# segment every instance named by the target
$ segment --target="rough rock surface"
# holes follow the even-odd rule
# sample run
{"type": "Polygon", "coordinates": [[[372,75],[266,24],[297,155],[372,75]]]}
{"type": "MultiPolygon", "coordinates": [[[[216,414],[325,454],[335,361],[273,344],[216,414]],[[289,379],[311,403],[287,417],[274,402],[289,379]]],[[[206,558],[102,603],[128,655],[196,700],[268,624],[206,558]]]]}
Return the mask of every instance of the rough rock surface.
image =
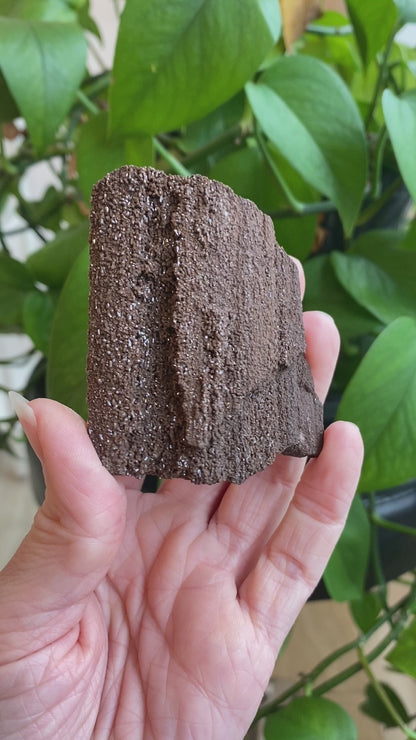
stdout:
{"type": "Polygon", "coordinates": [[[92,197],[90,248],[91,257],[88,372],[89,433],[102,462],[114,474],[140,476],[147,473],[166,478],[183,477],[202,484],[225,480],[239,483],[272,462],[277,453],[316,456],[322,447],[322,407],[315,394],[310,369],[305,358],[305,343],[297,269],[276,241],[272,221],[250,201],[237,197],[229,187],[198,175],[187,178],[171,176],[153,169],[128,166],[111,173],[95,185],[92,197]]]}

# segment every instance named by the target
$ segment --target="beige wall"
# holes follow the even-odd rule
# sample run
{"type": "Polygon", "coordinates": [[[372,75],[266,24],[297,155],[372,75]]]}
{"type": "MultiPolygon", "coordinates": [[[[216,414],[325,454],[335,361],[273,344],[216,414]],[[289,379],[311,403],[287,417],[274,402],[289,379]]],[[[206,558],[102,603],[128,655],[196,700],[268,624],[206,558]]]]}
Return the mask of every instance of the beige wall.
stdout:
{"type": "Polygon", "coordinates": [[[324,9],[329,10],[335,10],[341,12],[346,12],[345,4],[344,0],[324,0],[323,5],[324,9]]]}

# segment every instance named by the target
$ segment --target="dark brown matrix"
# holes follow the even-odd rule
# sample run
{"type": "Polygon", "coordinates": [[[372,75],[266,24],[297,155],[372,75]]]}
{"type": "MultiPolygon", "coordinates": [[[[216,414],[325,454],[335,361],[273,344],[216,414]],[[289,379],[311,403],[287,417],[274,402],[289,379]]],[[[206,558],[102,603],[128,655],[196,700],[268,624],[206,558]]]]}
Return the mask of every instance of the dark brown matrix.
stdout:
{"type": "Polygon", "coordinates": [[[250,201],[237,197],[229,187],[196,174],[188,178],[167,175],[154,169],[126,166],[107,175],[93,188],[90,237],[91,256],[88,373],[89,433],[102,462],[114,474],[141,476],[147,473],[166,478],[183,477],[202,484],[228,480],[238,483],[270,464],[278,452],[299,456],[319,454],[322,442],[322,407],[315,394],[310,369],[305,358],[305,344],[297,268],[276,241],[272,221],[250,201]]]}

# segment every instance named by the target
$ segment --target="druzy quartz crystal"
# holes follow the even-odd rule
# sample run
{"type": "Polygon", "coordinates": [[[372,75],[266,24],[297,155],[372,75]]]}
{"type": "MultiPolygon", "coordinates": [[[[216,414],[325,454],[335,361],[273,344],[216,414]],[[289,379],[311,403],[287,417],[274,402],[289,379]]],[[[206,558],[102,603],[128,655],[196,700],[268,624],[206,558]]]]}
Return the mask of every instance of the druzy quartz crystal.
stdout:
{"type": "Polygon", "coordinates": [[[316,456],[322,447],[322,407],[315,394],[310,369],[305,357],[305,342],[297,268],[276,241],[272,221],[250,201],[238,197],[228,186],[198,175],[185,178],[148,168],[126,166],[107,175],[93,187],[90,222],[90,290],[87,374],[88,384],[88,432],[104,465],[114,474],[140,476],[147,473],[165,478],[184,477],[197,483],[240,482],[270,464],[278,453],[299,456],[316,456]]]}

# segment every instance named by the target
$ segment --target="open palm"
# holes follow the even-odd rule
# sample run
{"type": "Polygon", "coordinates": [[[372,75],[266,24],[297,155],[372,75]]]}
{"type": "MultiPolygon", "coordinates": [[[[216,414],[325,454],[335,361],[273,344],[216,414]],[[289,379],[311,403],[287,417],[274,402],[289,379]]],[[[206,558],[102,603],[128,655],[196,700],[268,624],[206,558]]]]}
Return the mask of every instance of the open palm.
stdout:
{"type": "MultiPolygon", "coordinates": [[[[280,455],[270,467],[239,485],[198,486],[183,480],[164,481],[157,494],[140,494],[140,481],[112,478],[97,459],[81,418],[53,401],[39,400],[32,403],[21,422],[43,464],[47,486],[46,501],[37,514],[31,531],[0,577],[0,738],[75,738],[238,739],[243,738],[261,700],[281,644],[303,604],[317,582],[342,529],[359,474],[362,454],[360,435],[354,426],[339,422],[327,429],[322,454],[310,463],[280,455]]],[[[325,395],[337,356],[338,338],[332,321],[320,313],[305,314],[309,358],[319,396],[325,395]]]]}

